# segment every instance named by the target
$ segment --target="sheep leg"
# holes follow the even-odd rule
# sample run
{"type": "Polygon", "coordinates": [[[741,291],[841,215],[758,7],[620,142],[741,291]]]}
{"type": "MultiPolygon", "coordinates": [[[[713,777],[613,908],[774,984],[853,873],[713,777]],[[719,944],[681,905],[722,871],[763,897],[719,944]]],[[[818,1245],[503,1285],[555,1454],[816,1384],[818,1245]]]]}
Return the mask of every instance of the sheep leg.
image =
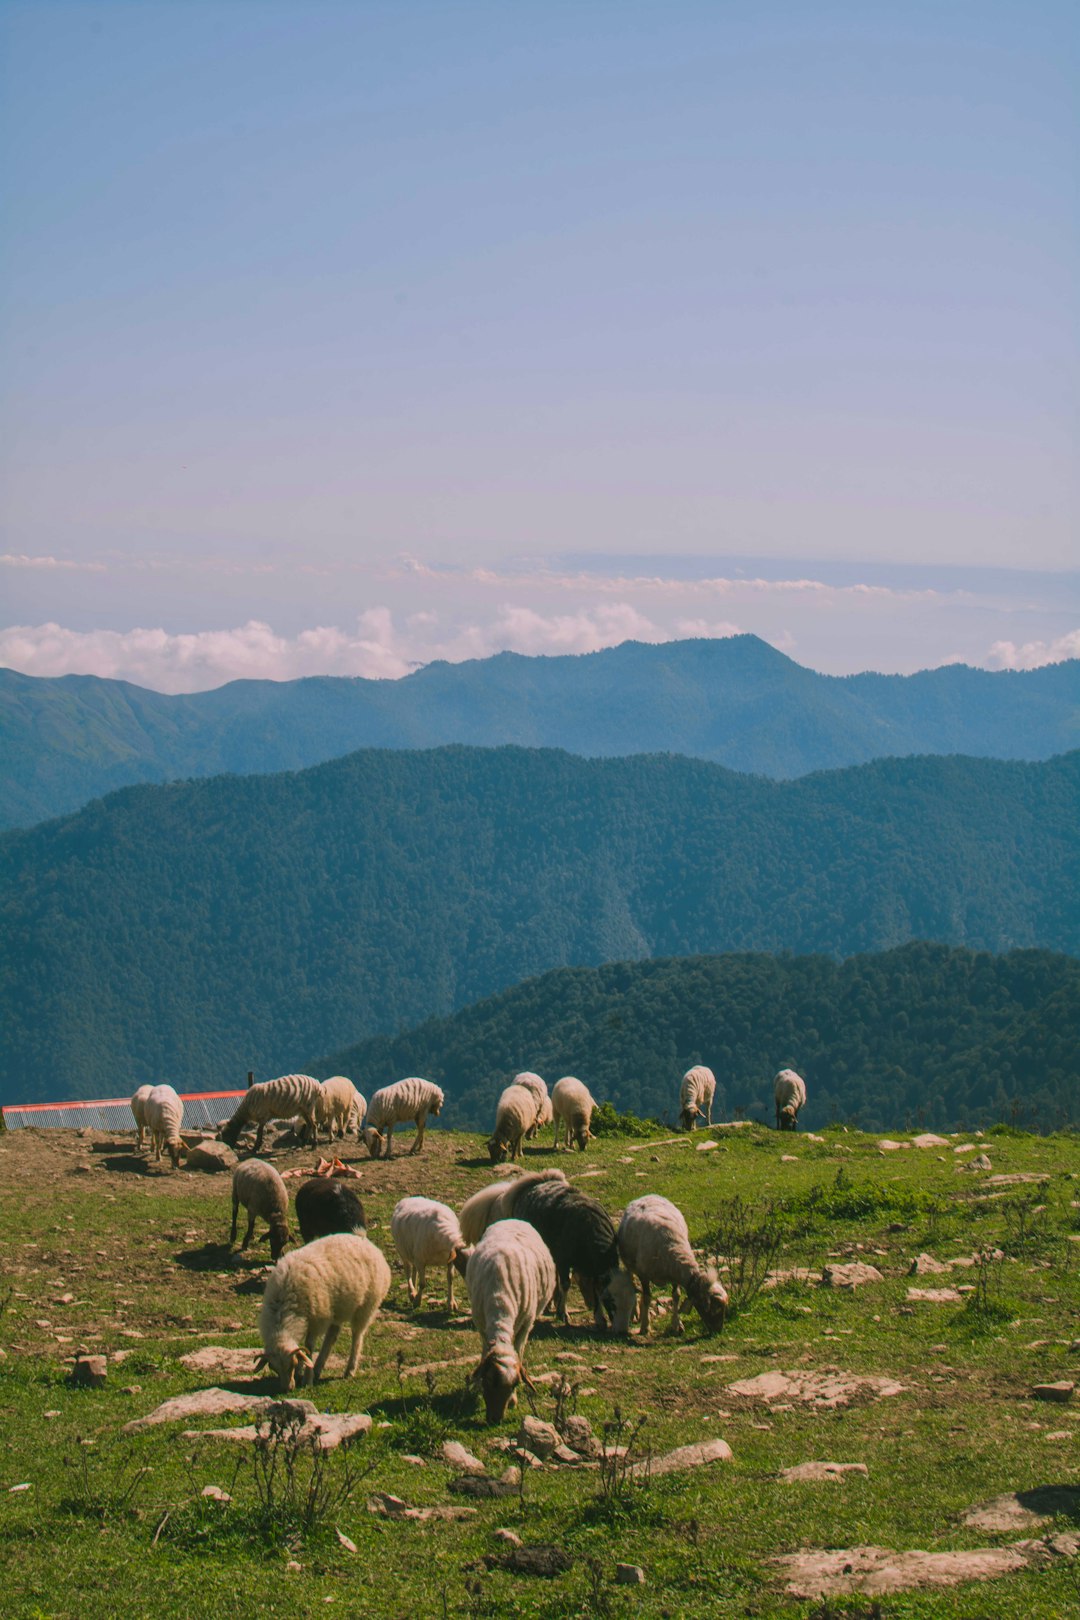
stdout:
{"type": "Polygon", "coordinates": [[[392,1158],[392,1139],[394,1122],[390,1122],[387,1127],[384,1142],[384,1151],[382,1156],[387,1159],[392,1158]]]}
{"type": "Polygon", "coordinates": [[[649,1335],[649,1316],[651,1297],[651,1283],[647,1278],[641,1277],[641,1290],[639,1304],[639,1331],[641,1338],[649,1335]]]}
{"type": "Polygon", "coordinates": [[[230,1244],[235,1243],[237,1235],[239,1201],[235,1191],[232,1198],[232,1216],[230,1236],[230,1244]]]}
{"type": "Polygon", "coordinates": [[[306,1381],[310,1384],[319,1380],[321,1376],[327,1360],[340,1331],[341,1323],[331,1322],[324,1337],[323,1344],[313,1369],[308,1369],[306,1381]]]}
{"type": "Polygon", "coordinates": [[[253,1210],[249,1212],[247,1228],[241,1247],[242,1252],[247,1249],[254,1235],[256,1216],[253,1210]]]}
{"type": "Polygon", "coordinates": [[[567,1296],[570,1284],[570,1277],[568,1273],[565,1277],[560,1274],[557,1278],[555,1296],[556,1317],[563,1324],[569,1324],[569,1317],[567,1309],[567,1296]]]}
{"type": "Polygon", "coordinates": [[[455,1266],[452,1260],[447,1265],[447,1309],[453,1313],[455,1307],[454,1285],[455,1266]]]}
{"type": "Polygon", "coordinates": [[[670,1334],[681,1334],[684,1330],[681,1320],[680,1311],[679,1284],[673,1284],[671,1319],[669,1330],[670,1334]]]}
{"type": "Polygon", "coordinates": [[[355,1313],[352,1319],[352,1342],[349,1356],[345,1369],[344,1376],[350,1378],[354,1376],[362,1351],[367,1330],[378,1309],[379,1301],[373,1297],[355,1313]]]}
{"type": "Polygon", "coordinates": [[[426,1266],[417,1267],[416,1276],[416,1294],[414,1303],[418,1308],[422,1300],[426,1277],[426,1266]]]}
{"type": "Polygon", "coordinates": [[[265,1128],[265,1121],[258,1125],[254,1147],[254,1152],[256,1156],[262,1149],[263,1139],[265,1128]]]}
{"type": "Polygon", "coordinates": [[[708,1101],[707,1118],[707,1123],[710,1128],[712,1125],[712,1118],[711,1118],[713,1102],[713,1096],[710,1096],[708,1101]]]}
{"type": "Polygon", "coordinates": [[[426,1122],[426,1112],[419,1115],[416,1120],[417,1132],[415,1140],[410,1152],[410,1156],[416,1154],[421,1151],[424,1138],[426,1122]]]}

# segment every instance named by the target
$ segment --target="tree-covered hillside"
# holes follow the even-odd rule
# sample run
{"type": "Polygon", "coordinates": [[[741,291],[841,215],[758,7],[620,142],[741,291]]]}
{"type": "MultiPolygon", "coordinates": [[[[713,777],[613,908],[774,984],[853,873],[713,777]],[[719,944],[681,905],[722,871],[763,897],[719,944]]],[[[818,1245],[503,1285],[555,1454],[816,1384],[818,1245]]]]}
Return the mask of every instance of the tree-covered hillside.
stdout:
{"type": "Polygon", "coordinates": [[[592,762],[554,751],[445,749],[431,752],[364,752],[291,776],[232,778],[123,790],[70,818],[0,838],[0,1097],[7,1100],[123,1093],[133,1080],[169,1080],[185,1088],[224,1086],[249,1070],[279,1074],[364,1035],[398,1031],[557,966],[733,950],[820,952],[841,957],[922,937],[998,951],[1029,945],[1080,953],[1077,853],[1080,837],[1080,753],[1039,765],[933,758],[884,762],[780,784],[669,755],[592,762]]]}
{"type": "Polygon", "coordinates": [[[802,1124],[814,1128],[839,1120],[876,1130],[903,1129],[919,1122],[942,1130],[1019,1119],[1027,1126],[1049,1128],[1080,1121],[1080,961],[1043,951],[1014,951],[1001,956],[919,943],[839,962],[820,956],[724,955],[558,969],[398,1038],[377,1037],[327,1057],[312,1072],[350,1074],[367,1093],[405,1074],[423,1073],[448,1089],[443,1122],[460,1128],[491,1129],[498,1090],[521,1068],[534,1069],[550,1081],[572,1072],[620,1110],[675,1120],[680,1076],[694,1063],[708,1063],[719,1081],[713,1119],[772,1118],[771,1079],[779,1067],[795,1067],[809,1083],[802,1124]]]}
{"type": "Polygon", "coordinates": [[[669,750],[780,779],[890,756],[953,752],[997,758],[1044,759],[1080,745],[1080,660],[1026,672],[992,672],[955,665],[907,677],[866,674],[837,679],[801,667],[754,636],[653,645],[631,643],[584,656],[529,657],[509,653],[459,664],[434,663],[399,680],[316,678],[289,682],[239,681],[207,693],[167,696],[126,683],[81,676],[42,680],[0,669],[0,748],[6,765],[0,787],[0,827],[23,826],[62,813],[124,785],[227,772],[249,774],[301,768],[366,747],[425,748],[449,743],[559,747],[592,758],[669,750]]]}

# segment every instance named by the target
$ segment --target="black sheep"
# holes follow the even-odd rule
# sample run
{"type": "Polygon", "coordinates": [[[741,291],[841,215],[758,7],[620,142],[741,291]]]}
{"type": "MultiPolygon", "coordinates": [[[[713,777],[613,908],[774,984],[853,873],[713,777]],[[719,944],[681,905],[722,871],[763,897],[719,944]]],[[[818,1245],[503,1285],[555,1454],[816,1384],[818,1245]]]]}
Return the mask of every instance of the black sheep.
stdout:
{"type": "Polygon", "coordinates": [[[593,1309],[597,1329],[605,1330],[608,1320],[616,1332],[628,1334],[637,1298],[632,1278],[621,1266],[614,1223],[600,1203],[564,1181],[528,1179],[512,1199],[511,1215],[530,1224],[539,1232],[555,1260],[558,1282],[555,1305],[560,1319],[566,1321],[566,1296],[573,1272],[577,1277],[587,1304],[593,1309]]]}
{"type": "Polygon", "coordinates": [[[338,1179],[320,1176],[308,1178],[298,1189],[295,1199],[296,1214],[304,1242],[308,1243],[318,1238],[338,1233],[350,1233],[365,1234],[366,1221],[363,1207],[357,1195],[338,1179]]]}

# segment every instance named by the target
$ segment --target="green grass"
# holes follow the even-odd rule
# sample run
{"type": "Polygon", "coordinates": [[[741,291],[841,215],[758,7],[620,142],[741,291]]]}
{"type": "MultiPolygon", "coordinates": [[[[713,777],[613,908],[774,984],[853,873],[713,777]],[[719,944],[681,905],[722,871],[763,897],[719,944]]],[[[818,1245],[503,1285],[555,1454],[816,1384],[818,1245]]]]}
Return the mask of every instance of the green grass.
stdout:
{"type": "MultiPolygon", "coordinates": [[[[16,1133],[0,1139],[3,1254],[0,1282],[0,1588],[4,1615],[79,1620],[110,1617],[397,1616],[719,1616],[1052,1617],[1080,1612],[1080,1578],[1069,1565],[967,1586],[821,1603],[786,1598],[767,1559],[803,1546],[956,1549],[1009,1540],[962,1527],[963,1509],[998,1492],[1076,1481],[1079,1439],[1047,1440],[1054,1431],[1080,1431],[1070,1408],[1031,1402],[1030,1385],[1080,1373],[1080,1284],[1076,1256],[1080,1138],[993,1130],[984,1141],[994,1172],[973,1172],[948,1148],[879,1153],[876,1138],[834,1128],[820,1143],[750,1127],[678,1141],[609,1135],[560,1163],[612,1209],[649,1189],[673,1197],[701,1241],[726,1199],[776,1207],[786,1234],[778,1265],[791,1268],[865,1257],[886,1277],[852,1295],[794,1282],[764,1293],[720,1335],[706,1337],[692,1312],[682,1340],[668,1339],[662,1317],[645,1344],[596,1339],[580,1301],[572,1327],[539,1326],[527,1357],[531,1373],[563,1366],[597,1432],[618,1406],[652,1454],[716,1434],[732,1445],[733,1463],[668,1476],[610,1499],[595,1471],[529,1471],[519,1497],[479,1502],[469,1522],[389,1522],[366,1510],[373,1489],[422,1505],[454,1502],[438,1446],[455,1436],[500,1470],[491,1439],[515,1432],[516,1419],[490,1431],[465,1387],[466,1361],[415,1379],[404,1368],[474,1356],[478,1339],[462,1312],[408,1311],[400,1268],[354,1383],[332,1375],[316,1392],[323,1410],[368,1409],[378,1426],[350,1459],[362,1479],[307,1531],[281,1497],[269,1508],[244,1450],[184,1442],[180,1423],[125,1438],[119,1430],[172,1394],[226,1381],[185,1370],[179,1356],[207,1342],[255,1347],[263,1244],[242,1259],[227,1248],[229,1197],[225,1178],[142,1172],[128,1154],[95,1152],[71,1133],[16,1133]],[[898,1378],[902,1395],[840,1411],[767,1411],[729,1396],[726,1384],[770,1369],[834,1367],[898,1378]],[[906,1263],[923,1249],[939,1257],[1003,1248],[963,1305],[908,1304],[906,1263]],[[567,1552],[573,1567],[550,1581],[485,1568],[497,1525],[567,1552]],[[100,1392],[72,1389],[61,1357],[81,1347],[129,1353],[100,1392]],[[870,1474],[836,1484],[784,1485],[778,1470],[811,1459],[866,1462],[870,1474]],[[1042,1184],[986,1189],[989,1173],[1040,1172],[1042,1184]],[[648,1577],[644,1589],[614,1585],[615,1562],[640,1563],[648,1577]],[[230,1492],[227,1506],[200,1497],[206,1483],[230,1492]],[[583,1359],[569,1366],[552,1358],[567,1349],[583,1359]]],[[[354,1150],[374,1240],[389,1248],[389,1216],[397,1197],[418,1190],[455,1204],[492,1177],[472,1138],[430,1132],[423,1157],[371,1164],[354,1150]]],[[[961,1269],[916,1285],[975,1284],[975,1272],[961,1269]]],[[[332,1457],[324,1484],[340,1492],[346,1459],[332,1457]]],[[[542,1389],[536,1409],[550,1418],[554,1400],[542,1389]]],[[[441,1279],[429,1273],[428,1290],[441,1305],[441,1279]]],[[[554,1161],[546,1149],[529,1155],[535,1167],[554,1161]]]]}

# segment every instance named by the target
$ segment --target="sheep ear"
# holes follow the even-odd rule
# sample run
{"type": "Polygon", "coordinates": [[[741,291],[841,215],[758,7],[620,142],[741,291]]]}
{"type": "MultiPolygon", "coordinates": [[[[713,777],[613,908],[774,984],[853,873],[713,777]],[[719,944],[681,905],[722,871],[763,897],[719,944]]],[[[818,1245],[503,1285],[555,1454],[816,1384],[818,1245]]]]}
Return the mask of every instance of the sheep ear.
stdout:
{"type": "Polygon", "coordinates": [[[294,1369],[300,1366],[307,1368],[313,1367],[314,1363],[306,1348],[302,1347],[297,1347],[292,1353],[291,1358],[294,1369]]]}
{"type": "Polygon", "coordinates": [[[523,1363],[519,1360],[518,1367],[518,1373],[521,1381],[527,1389],[536,1394],[536,1386],[527,1373],[523,1363]]]}
{"type": "Polygon", "coordinates": [[[269,1364],[269,1357],[264,1350],[258,1357],[254,1365],[253,1371],[257,1373],[269,1364]]]}

